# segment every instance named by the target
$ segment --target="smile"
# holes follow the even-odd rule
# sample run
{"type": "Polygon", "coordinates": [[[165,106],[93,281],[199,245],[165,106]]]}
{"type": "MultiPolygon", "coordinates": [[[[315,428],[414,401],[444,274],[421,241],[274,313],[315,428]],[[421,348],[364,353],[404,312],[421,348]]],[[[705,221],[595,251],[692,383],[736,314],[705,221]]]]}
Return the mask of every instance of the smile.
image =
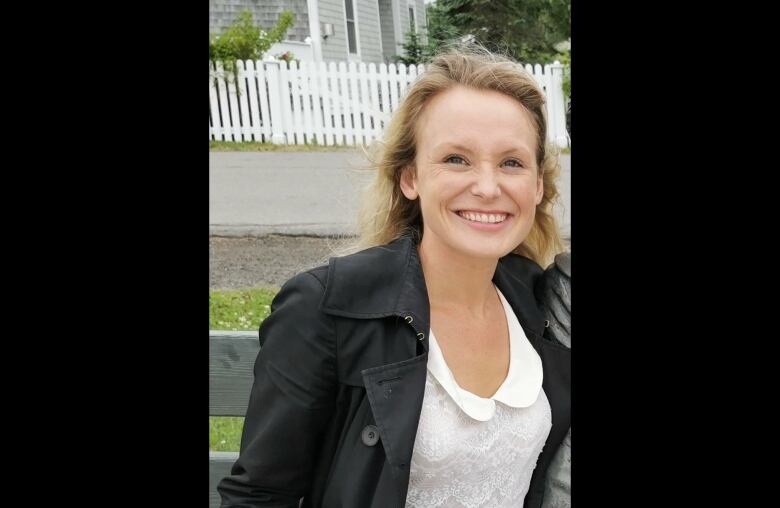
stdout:
{"type": "Polygon", "coordinates": [[[505,221],[509,215],[505,213],[485,213],[466,211],[456,211],[457,215],[471,222],[487,224],[492,224],[501,223],[505,221]]]}

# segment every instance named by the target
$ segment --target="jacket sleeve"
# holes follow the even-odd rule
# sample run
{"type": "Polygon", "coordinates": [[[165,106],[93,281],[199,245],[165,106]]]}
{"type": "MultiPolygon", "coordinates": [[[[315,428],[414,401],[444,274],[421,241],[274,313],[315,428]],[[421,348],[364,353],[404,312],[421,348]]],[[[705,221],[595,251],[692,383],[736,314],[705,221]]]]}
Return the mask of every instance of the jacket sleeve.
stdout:
{"type": "MultiPolygon", "coordinates": [[[[555,261],[544,273],[539,297],[540,305],[549,324],[546,330],[546,335],[567,347],[571,348],[571,262],[570,251],[556,256],[555,261]]],[[[568,432],[555,454],[548,468],[544,483],[544,493],[541,508],[571,508],[571,427],[568,432]]]]}
{"type": "Polygon", "coordinates": [[[541,508],[571,508],[571,427],[568,432],[553,458],[548,469],[544,485],[544,495],[541,508]]]}
{"type": "Polygon", "coordinates": [[[259,331],[261,348],[254,366],[254,380],[243,429],[239,457],[231,470],[231,475],[222,480],[217,488],[222,500],[221,507],[283,507],[298,508],[300,498],[307,495],[311,485],[313,465],[320,446],[322,433],[334,410],[337,385],[335,358],[335,331],[332,319],[318,308],[325,288],[313,274],[306,272],[296,276],[286,283],[273,300],[270,315],[262,324],[259,331]]]}
{"type": "Polygon", "coordinates": [[[571,326],[570,322],[571,304],[571,270],[570,253],[566,252],[555,256],[555,262],[546,269],[541,282],[537,290],[537,298],[546,319],[549,323],[545,335],[570,348],[571,344],[571,326]]]}

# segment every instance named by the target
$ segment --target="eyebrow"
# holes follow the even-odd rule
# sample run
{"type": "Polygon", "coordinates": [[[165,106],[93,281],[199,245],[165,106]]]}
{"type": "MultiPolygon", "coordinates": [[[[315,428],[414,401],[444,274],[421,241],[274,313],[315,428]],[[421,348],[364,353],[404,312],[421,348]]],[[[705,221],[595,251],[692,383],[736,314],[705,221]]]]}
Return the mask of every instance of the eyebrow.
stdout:
{"type": "MultiPolygon", "coordinates": [[[[464,152],[473,153],[471,149],[464,145],[457,143],[448,142],[444,142],[435,146],[434,149],[436,150],[448,148],[464,152]]],[[[514,152],[518,152],[526,157],[531,157],[530,153],[528,149],[521,146],[515,146],[501,152],[499,155],[503,156],[514,152]]]]}

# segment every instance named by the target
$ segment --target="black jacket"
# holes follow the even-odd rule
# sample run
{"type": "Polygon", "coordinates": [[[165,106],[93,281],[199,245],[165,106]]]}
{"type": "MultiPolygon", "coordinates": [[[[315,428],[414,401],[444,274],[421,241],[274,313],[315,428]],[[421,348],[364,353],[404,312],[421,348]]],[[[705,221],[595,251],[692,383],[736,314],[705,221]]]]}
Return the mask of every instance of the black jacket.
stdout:
{"type": "MultiPolygon", "coordinates": [[[[416,245],[408,235],[385,246],[371,248],[349,256],[332,258],[329,264],[297,275],[285,284],[272,303],[272,312],[260,327],[261,350],[254,367],[255,376],[242,435],[240,457],[218,487],[223,507],[299,507],[313,507],[336,508],[403,508],[409,483],[409,467],[423,399],[427,365],[427,336],[429,329],[429,302],[416,245]]],[[[527,336],[542,359],[544,374],[543,388],[552,407],[552,428],[534,472],[524,506],[538,508],[544,494],[544,477],[547,467],[570,426],[570,350],[544,337],[544,318],[536,304],[533,289],[544,271],[528,258],[510,254],[499,261],[493,280],[515,312],[527,336]]]]}

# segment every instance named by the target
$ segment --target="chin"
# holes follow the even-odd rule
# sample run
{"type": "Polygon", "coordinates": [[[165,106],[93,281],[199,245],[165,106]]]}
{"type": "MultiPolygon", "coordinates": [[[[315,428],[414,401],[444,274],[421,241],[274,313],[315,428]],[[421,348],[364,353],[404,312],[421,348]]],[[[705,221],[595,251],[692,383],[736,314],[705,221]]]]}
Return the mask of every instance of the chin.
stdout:
{"type": "Polygon", "coordinates": [[[483,239],[476,238],[472,238],[465,241],[460,241],[453,245],[454,249],[466,255],[478,259],[485,259],[498,260],[516,249],[520,242],[515,243],[511,242],[501,242],[493,244],[493,242],[487,242],[483,239]]]}

